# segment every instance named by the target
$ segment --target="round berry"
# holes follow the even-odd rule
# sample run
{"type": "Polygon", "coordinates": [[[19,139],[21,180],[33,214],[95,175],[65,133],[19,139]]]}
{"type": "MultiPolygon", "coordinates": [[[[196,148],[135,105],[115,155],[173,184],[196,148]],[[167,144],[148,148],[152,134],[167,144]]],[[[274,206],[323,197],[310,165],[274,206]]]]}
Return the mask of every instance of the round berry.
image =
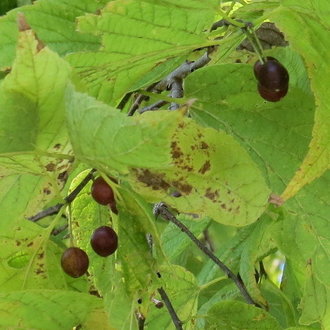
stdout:
{"type": "MultiPolygon", "coordinates": [[[[257,80],[259,80],[259,78],[260,70],[263,65],[259,59],[254,65],[254,74],[257,80]]],[[[266,58],[263,58],[265,62],[270,60],[277,61],[274,57],[267,56],[266,58]]]]}
{"type": "Polygon", "coordinates": [[[67,249],[66,249],[62,255],[61,260],[61,264],[62,268],[64,271],[66,273],[70,276],[76,278],[81,276],[86,273],[87,270],[89,265],[89,260],[87,255],[84,251],[79,248],[75,247],[71,247],[67,249]]]}
{"type": "Polygon", "coordinates": [[[114,194],[112,189],[108,184],[102,177],[97,177],[94,181],[92,185],[91,192],[92,196],[96,202],[97,202],[102,205],[105,205],[110,204],[115,205],[115,203],[114,194]]]}
{"type": "Polygon", "coordinates": [[[111,227],[105,226],[101,226],[95,230],[91,238],[90,242],[93,249],[97,254],[103,257],[107,257],[115,252],[118,246],[118,238],[116,233],[111,227]]]}
{"type": "Polygon", "coordinates": [[[261,86],[267,89],[272,90],[278,90],[276,89],[284,90],[288,88],[289,76],[288,72],[282,64],[276,60],[266,60],[264,64],[257,68],[257,78],[261,86]]]}
{"type": "Polygon", "coordinates": [[[258,91],[261,97],[268,101],[272,102],[276,102],[283,98],[287,93],[288,89],[288,87],[281,89],[274,90],[268,89],[264,87],[259,83],[258,86],[258,91]]]}

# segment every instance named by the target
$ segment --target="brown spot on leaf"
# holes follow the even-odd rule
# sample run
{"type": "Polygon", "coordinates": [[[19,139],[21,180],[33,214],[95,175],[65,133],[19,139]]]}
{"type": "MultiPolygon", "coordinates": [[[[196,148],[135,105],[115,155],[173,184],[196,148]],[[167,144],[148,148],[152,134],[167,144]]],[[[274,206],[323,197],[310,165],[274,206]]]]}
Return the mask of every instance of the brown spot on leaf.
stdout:
{"type": "Polygon", "coordinates": [[[210,166],[210,162],[208,159],[199,170],[198,172],[202,174],[204,174],[208,171],[210,170],[211,164],[210,166]]]}
{"type": "Polygon", "coordinates": [[[55,170],[56,166],[54,163],[50,163],[45,166],[45,167],[47,171],[52,172],[55,170]]]}
{"type": "Polygon", "coordinates": [[[203,149],[208,149],[209,147],[209,146],[206,142],[202,141],[200,143],[200,148],[203,149]]]}
{"type": "Polygon", "coordinates": [[[152,173],[150,170],[146,169],[133,169],[133,170],[136,174],[138,180],[154,190],[167,190],[171,186],[164,180],[165,176],[164,174],[160,174],[152,173]]]}
{"type": "Polygon", "coordinates": [[[171,150],[172,148],[171,154],[172,152],[172,157],[175,159],[177,159],[183,156],[183,154],[181,150],[176,141],[173,141],[171,144],[171,150]]]}
{"type": "Polygon", "coordinates": [[[44,256],[44,252],[39,253],[37,254],[38,258],[38,259],[42,259],[44,256]]]}
{"type": "Polygon", "coordinates": [[[58,144],[55,144],[53,148],[57,150],[59,150],[61,148],[61,144],[60,143],[56,143],[58,144]]]}
{"type": "Polygon", "coordinates": [[[43,265],[39,265],[42,267],[36,269],[35,272],[38,276],[39,275],[46,273],[45,272],[43,268],[43,265]]]}
{"type": "Polygon", "coordinates": [[[221,208],[226,209],[226,205],[227,204],[223,203],[219,206],[221,206],[221,208]]]}
{"type": "Polygon", "coordinates": [[[219,196],[219,192],[217,190],[213,191],[209,188],[207,188],[205,193],[204,196],[209,199],[213,201],[217,201],[216,200],[219,196]]]}
{"type": "MultiPolygon", "coordinates": [[[[17,18],[18,28],[19,31],[22,32],[26,31],[31,30],[31,26],[28,23],[23,13],[19,13],[17,18]]],[[[37,48],[36,46],[37,52],[40,52],[45,46],[41,40],[34,34],[37,41],[37,48]]]]}
{"type": "Polygon", "coordinates": [[[18,30],[21,32],[26,31],[31,29],[30,25],[27,22],[25,17],[23,13],[18,13],[17,21],[18,25],[18,30]]]}
{"type": "Polygon", "coordinates": [[[27,247],[29,247],[33,246],[33,241],[28,244],[27,243],[27,247]]]}
{"type": "Polygon", "coordinates": [[[63,171],[65,172],[60,173],[57,178],[59,180],[63,182],[66,182],[67,178],[68,180],[68,176],[69,176],[67,171],[63,171]]]}
{"type": "Polygon", "coordinates": [[[21,242],[17,240],[16,241],[16,246],[20,246],[21,244],[21,242]]]}
{"type": "Polygon", "coordinates": [[[180,190],[182,192],[186,194],[190,194],[193,188],[190,184],[183,182],[179,180],[175,181],[173,181],[173,186],[180,190]]]}
{"type": "Polygon", "coordinates": [[[43,189],[44,194],[48,195],[51,194],[51,190],[50,189],[46,187],[46,188],[43,189]]]}
{"type": "Polygon", "coordinates": [[[37,44],[37,52],[40,52],[45,46],[43,42],[36,36],[35,37],[38,43],[37,44]]]}

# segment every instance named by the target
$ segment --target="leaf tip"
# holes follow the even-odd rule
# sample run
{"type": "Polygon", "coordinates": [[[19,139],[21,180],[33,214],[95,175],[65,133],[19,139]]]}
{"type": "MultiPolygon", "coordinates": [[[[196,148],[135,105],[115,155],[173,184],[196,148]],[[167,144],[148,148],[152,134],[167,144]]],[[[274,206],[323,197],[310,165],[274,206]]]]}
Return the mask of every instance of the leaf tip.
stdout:
{"type": "Polygon", "coordinates": [[[18,13],[17,20],[18,26],[18,30],[21,32],[26,31],[31,29],[31,27],[26,20],[26,19],[23,13],[18,13]]]}
{"type": "MultiPolygon", "coordinates": [[[[28,23],[24,14],[22,13],[18,13],[17,19],[18,27],[19,32],[22,32],[32,30],[30,25],[28,23]]],[[[39,39],[35,33],[34,34],[35,38],[37,41],[37,45],[36,47],[38,52],[40,52],[45,46],[43,42],[39,39]]]]}

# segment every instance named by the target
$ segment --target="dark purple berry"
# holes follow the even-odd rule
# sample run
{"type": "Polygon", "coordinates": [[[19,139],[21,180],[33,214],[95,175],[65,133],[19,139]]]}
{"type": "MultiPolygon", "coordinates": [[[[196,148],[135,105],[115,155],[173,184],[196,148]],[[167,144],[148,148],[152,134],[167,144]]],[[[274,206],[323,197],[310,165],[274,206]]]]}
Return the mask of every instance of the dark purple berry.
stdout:
{"type": "Polygon", "coordinates": [[[284,88],[286,89],[271,90],[264,87],[259,83],[258,86],[258,91],[261,97],[268,101],[272,102],[276,102],[283,98],[287,93],[288,91],[288,87],[284,88]]]}
{"type": "Polygon", "coordinates": [[[115,201],[114,194],[112,189],[108,184],[102,177],[97,177],[94,181],[92,185],[91,192],[92,196],[96,202],[97,202],[102,205],[106,205],[111,204],[114,208],[115,204],[115,201]]]}
{"type": "Polygon", "coordinates": [[[97,254],[103,257],[107,257],[115,252],[118,246],[118,238],[116,233],[111,227],[105,226],[101,226],[95,230],[91,238],[90,242],[93,249],[97,254]]]}
{"type": "MultiPolygon", "coordinates": [[[[259,59],[254,65],[254,74],[257,80],[259,80],[259,76],[260,70],[263,64],[262,64],[259,59]]],[[[270,61],[268,60],[278,61],[274,58],[269,56],[265,58],[264,57],[264,61],[270,61]]]]}
{"type": "Polygon", "coordinates": [[[276,60],[267,60],[264,64],[257,68],[257,78],[261,86],[269,90],[284,90],[288,88],[289,76],[288,72],[282,64],[276,60]]]}
{"type": "Polygon", "coordinates": [[[87,255],[84,251],[79,248],[75,247],[71,247],[67,249],[66,249],[62,255],[61,260],[61,264],[63,271],[72,277],[76,278],[81,276],[86,273],[87,270],[89,265],[89,260],[87,255]]]}

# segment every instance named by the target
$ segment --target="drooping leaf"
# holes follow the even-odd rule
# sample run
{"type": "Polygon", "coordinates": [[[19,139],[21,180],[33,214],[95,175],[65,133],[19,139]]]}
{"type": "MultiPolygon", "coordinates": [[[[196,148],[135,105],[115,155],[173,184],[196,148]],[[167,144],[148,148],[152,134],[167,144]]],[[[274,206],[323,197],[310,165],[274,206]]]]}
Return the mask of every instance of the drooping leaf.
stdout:
{"type": "Polygon", "coordinates": [[[268,197],[268,189],[259,171],[246,152],[233,138],[221,131],[201,127],[188,118],[184,118],[181,112],[169,112],[149,113],[136,117],[129,117],[117,112],[87,96],[72,91],[69,102],[68,121],[71,132],[71,139],[77,156],[82,160],[111,174],[111,169],[126,174],[130,171],[128,179],[136,191],[143,195],[148,201],[156,202],[160,200],[166,202],[183,212],[204,214],[205,210],[209,216],[222,223],[241,226],[255,221],[265,208],[268,197]],[[184,196],[177,198],[170,196],[174,191],[178,191],[184,196]]]}

